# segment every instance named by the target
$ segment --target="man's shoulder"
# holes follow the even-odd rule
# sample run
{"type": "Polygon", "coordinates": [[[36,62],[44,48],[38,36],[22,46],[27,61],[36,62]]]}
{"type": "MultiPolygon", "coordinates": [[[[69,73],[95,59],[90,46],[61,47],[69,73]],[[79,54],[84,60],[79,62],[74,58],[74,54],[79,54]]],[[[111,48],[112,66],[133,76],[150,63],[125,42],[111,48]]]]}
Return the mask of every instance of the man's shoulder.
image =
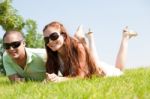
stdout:
{"type": "Polygon", "coordinates": [[[6,51],[3,53],[3,63],[4,67],[7,63],[7,66],[9,64],[13,65],[14,63],[14,62],[10,56],[8,55],[6,51]]]}
{"type": "Polygon", "coordinates": [[[10,58],[6,51],[4,51],[3,55],[3,59],[8,59],[6,60],[10,59],[10,58]]]}
{"type": "Polygon", "coordinates": [[[38,54],[46,54],[46,50],[43,48],[26,48],[27,52],[38,54]]]}
{"type": "Polygon", "coordinates": [[[38,56],[42,57],[42,58],[46,56],[46,50],[43,48],[26,48],[26,51],[29,56],[35,55],[33,56],[38,56]]]}

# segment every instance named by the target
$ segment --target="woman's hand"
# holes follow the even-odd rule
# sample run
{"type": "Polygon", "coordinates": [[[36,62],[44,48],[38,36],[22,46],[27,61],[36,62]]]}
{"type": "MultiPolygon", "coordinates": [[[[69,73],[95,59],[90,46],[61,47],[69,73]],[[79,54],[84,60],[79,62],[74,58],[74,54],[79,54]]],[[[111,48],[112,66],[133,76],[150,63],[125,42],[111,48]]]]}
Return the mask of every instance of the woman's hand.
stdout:
{"type": "Polygon", "coordinates": [[[51,73],[53,74],[46,73],[46,79],[47,81],[58,82],[64,81],[68,78],[64,77],[62,77],[55,75],[57,74],[51,73]]]}

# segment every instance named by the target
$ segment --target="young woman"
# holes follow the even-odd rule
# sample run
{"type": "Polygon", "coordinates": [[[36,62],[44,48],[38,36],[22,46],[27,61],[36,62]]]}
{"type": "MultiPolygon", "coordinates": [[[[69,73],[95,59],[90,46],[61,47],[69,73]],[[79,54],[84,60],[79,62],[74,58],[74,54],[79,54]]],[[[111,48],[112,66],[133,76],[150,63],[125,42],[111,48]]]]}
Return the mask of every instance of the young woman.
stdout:
{"type": "MultiPolygon", "coordinates": [[[[55,82],[63,81],[69,79],[73,77],[80,77],[84,78],[85,77],[89,77],[94,74],[97,75],[102,76],[107,75],[107,73],[103,67],[106,67],[104,66],[98,66],[101,65],[106,65],[101,63],[96,55],[96,51],[94,46],[94,41],[92,37],[92,33],[87,34],[90,41],[88,46],[84,39],[81,33],[81,29],[79,27],[79,31],[76,34],[74,38],[70,36],[62,24],[58,22],[52,22],[44,27],[43,32],[45,42],[45,46],[47,54],[46,71],[47,69],[47,80],[55,82]],[[63,76],[58,76],[59,71],[62,75],[63,76]]],[[[113,71],[118,70],[120,75],[122,73],[121,71],[124,64],[124,57],[126,53],[127,43],[128,39],[136,34],[131,35],[128,31],[124,31],[123,34],[123,39],[121,45],[121,46],[117,60],[117,64],[115,69],[111,71],[113,71]]]]}

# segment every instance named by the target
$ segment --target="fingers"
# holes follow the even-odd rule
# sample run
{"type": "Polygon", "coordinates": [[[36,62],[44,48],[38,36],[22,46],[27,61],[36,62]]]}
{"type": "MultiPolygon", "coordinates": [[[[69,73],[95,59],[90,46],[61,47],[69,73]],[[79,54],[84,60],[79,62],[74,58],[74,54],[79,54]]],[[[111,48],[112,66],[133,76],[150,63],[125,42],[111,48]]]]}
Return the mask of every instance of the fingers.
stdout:
{"type": "Polygon", "coordinates": [[[59,82],[59,76],[55,75],[57,74],[51,73],[53,74],[46,73],[46,79],[49,81],[55,82],[59,82]]]}

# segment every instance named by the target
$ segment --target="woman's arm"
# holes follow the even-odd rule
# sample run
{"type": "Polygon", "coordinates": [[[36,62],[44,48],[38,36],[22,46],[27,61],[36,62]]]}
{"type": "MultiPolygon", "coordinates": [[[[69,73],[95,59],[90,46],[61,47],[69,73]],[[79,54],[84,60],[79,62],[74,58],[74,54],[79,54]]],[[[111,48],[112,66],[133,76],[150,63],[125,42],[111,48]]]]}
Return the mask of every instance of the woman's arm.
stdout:
{"type": "Polygon", "coordinates": [[[65,81],[70,79],[71,78],[65,77],[61,77],[53,73],[52,74],[46,73],[46,81],[56,82],[60,82],[65,81]]]}
{"type": "Polygon", "coordinates": [[[88,70],[86,66],[87,66],[86,59],[86,55],[85,50],[82,44],[81,43],[79,44],[78,45],[79,56],[77,57],[79,61],[79,65],[77,69],[78,71],[77,70],[78,74],[76,76],[72,77],[61,77],[53,73],[52,74],[46,73],[46,81],[59,82],[69,80],[77,77],[82,78],[84,78],[85,77],[87,72],[89,72],[86,70],[88,70]]]}

